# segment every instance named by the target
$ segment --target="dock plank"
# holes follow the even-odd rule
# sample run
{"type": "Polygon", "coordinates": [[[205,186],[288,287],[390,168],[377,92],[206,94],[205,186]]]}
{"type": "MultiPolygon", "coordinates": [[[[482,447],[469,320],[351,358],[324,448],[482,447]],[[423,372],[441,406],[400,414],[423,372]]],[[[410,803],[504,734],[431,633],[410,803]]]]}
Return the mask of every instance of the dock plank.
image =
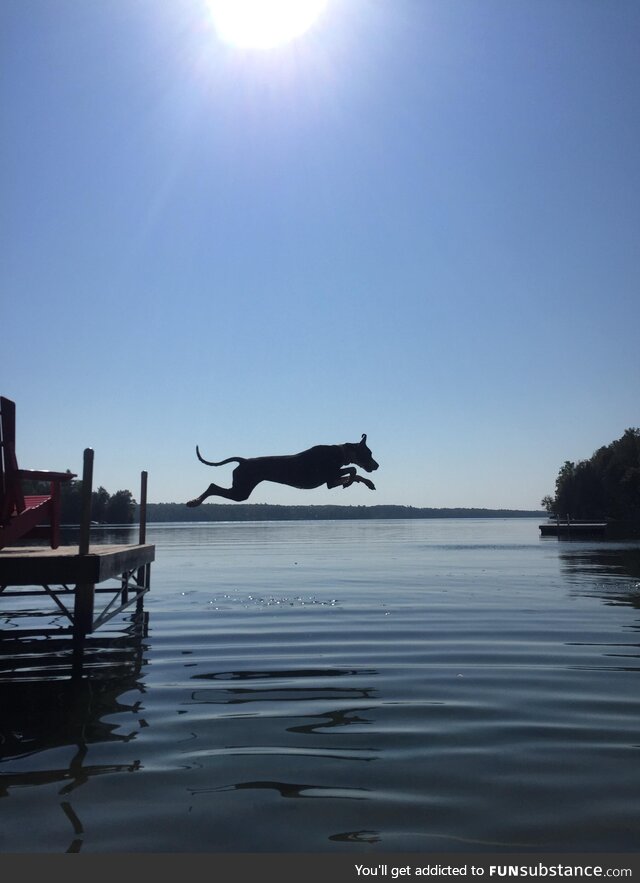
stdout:
{"type": "Polygon", "coordinates": [[[128,545],[98,545],[90,547],[88,554],[80,555],[78,546],[66,546],[55,549],[37,546],[7,547],[0,550],[0,586],[18,586],[71,583],[96,584],[119,575],[129,570],[149,564],[155,560],[155,546],[148,544],[128,545]]]}

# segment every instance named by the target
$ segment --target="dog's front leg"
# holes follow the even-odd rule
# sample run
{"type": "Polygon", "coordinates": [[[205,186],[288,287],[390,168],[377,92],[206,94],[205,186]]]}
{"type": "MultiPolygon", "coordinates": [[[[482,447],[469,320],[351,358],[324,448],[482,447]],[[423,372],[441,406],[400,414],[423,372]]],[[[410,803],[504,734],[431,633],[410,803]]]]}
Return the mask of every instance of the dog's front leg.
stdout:
{"type": "Polygon", "coordinates": [[[376,489],[374,484],[371,480],[359,475],[353,476],[353,481],[358,482],[364,483],[369,489],[374,490],[376,489]]]}
{"type": "Polygon", "coordinates": [[[356,469],[353,467],[347,467],[341,470],[341,478],[343,489],[350,487],[356,479],[356,469]]]}
{"type": "Polygon", "coordinates": [[[370,479],[365,477],[361,475],[356,475],[355,468],[353,471],[353,475],[349,475],[345,477],[342,486],[344,488],[351,487],[356,481],[360,481],[367,486],[370,490],[375,491],[376,487],[374,483],[370,479]]]}
{"type": "Polygon", "coordinates": [[[352,482],[356,472],[355,468],[351,467],[346,467],[348,468],[341,469],[332,477],[327,480],[326,484],[329,489],[339,486],[348,487],[352,482]]]}
{"type": "Polygon", "coordinates": [[[345,489],[349,487],[354,483],[359,482],[363,483],[372,490],[375,490],[375,486],[372,481],[357,474],[355,467],[347,467],[341,469],[339,475],[336,477],[327,481],[327,487],[332,488],[341,485],[345,489]]]}

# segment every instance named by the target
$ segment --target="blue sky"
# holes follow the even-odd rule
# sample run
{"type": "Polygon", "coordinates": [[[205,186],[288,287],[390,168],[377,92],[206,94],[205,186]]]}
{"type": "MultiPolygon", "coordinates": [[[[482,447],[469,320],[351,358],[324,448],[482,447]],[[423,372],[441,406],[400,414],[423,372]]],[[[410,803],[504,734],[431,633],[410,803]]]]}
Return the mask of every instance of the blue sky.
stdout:
{"type": "Polygon", "coordinates": [[[148,470],[150,501],[187,501],[213,481],[228,485],[231,467],[209,469],[195,460],[196,443],[208,459],[294,452],[319,443],[357,442],[364,431],[379,465],[376,487],[302,491],[262,483],[249,502],[537,508],[565,459],[581,460],[640,422],[640,198],[640,3],[625,0],[331,0],[315,27],[294,42],[271,50],[241,50],[218,39],[206,0],[7,0],[0,7],[2,377],[0,391],[18,403],[18,456],[23,467],[81,470],[83,448],[95,448],[95,485],[138,492],[140,470],[148,470]]]}

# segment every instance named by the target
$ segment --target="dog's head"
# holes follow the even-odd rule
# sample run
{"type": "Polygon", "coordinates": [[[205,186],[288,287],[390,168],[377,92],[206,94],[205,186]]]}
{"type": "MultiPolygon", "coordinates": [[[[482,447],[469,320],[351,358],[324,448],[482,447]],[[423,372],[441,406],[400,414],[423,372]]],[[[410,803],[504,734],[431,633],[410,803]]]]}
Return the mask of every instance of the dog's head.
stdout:
{"type": "Polygon", "coordinates": [[[366,434],[363,434],[360,442],[346,445],[351,456],[350,462],[359,466],[367,472],[375,471],[379,468],[379,464],[373,459],[371,451],[366,443],[367,438],[366,434]]]}

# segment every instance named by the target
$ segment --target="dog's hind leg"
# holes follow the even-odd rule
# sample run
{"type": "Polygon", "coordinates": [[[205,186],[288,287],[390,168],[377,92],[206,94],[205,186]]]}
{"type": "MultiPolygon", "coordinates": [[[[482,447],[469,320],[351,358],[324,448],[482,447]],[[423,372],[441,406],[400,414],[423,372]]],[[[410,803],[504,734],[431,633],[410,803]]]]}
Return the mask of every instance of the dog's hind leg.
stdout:
{"type": "Polygon", "coordinates": [[[215,495],[225,497],[228,495],[229,491],[212,483],[208,487],[202,494],[186,503],[187,507],[196,507],[202,504],[209,496],[213,496],[215,495]]]}
{"type": "Polygon", "coordinates": [[[199,496],[187,502],[187,506],[192,507],[196,507],[202,504],[204,500],[211,496],[219,496],[237,502],[241,502],[247,499],[261,479],[254,479],[253,477],[246,475],[246,471],[240,466],[233,471],[233,480],[231,488],[223,488],[213,483],[199,496]]]}

